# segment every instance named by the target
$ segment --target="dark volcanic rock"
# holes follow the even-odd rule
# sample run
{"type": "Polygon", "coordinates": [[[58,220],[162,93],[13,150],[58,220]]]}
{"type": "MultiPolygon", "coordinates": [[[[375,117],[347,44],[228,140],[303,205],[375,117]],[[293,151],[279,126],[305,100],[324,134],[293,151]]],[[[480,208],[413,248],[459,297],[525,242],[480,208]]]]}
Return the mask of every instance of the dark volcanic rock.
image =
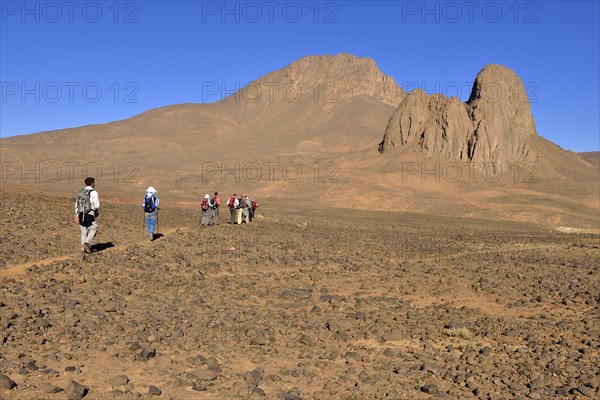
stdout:
{"type": "Polygon", "coordinates": [[[75,381],[70,381],[70,382],[65,391],[66,399],[69,400],[80,400],[88,394],[88,388],[82,385],[75,381]]]}
{"type": "Polygon", "coordinates": [[[156,353],[154,349],[146,348],[144,348],[140,353],[139,355],[141,360],[147,360],[151,358],[155,357],[156,353]]]}
{"type": "Polygon", "coordinates": [[[63,391],[63,389],[57,386],[50,384],[46,384],[42,386],[41,389],[44,393],[51,394],[58,393],[62,391],[63,391]]]}
{"type": "Polygon", "coordinates": [[[573,389],[573,392],[578,392],[588,397],[592,397],[593,395],[593,390],[583,385],[579,385],[573,389]]]}
{"type": "Polygon", "coordinates": [[[7,376],[3,374],[0,374],[0,387],[1,389],[10,390],[17,386],[18,385],[7,376]]]}
{"type": "Polygon", "coordinates": [[[161,389],[155,386],[151,385],[150,385],[148,389],[148,394],[151,396],[160,396],[162,393],[161,389]]]}
{"type": "Polygon", "coordinates": [[[435,385],[427,384],[429,385],[425,385],[421,386],[420,390],[423,392],[430,394],[434,394],[437,393],[438,390],[436,386],[435,385]]]}

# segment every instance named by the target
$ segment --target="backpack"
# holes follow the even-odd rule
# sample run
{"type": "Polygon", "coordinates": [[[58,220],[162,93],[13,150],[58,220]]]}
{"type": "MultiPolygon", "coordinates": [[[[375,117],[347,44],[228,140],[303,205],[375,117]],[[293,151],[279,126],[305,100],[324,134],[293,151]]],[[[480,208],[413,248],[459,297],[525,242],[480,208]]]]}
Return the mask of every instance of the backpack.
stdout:
{"type": "Polygon", "coordinates": [[[220,207],[220,199],[218,196],[214,198],[215,200],[215,205],[217,208],[220,207]]]}
{"type": "Polygon", "coordinates": [[[207,211],[208,209],[208,200],[205,198],[204,198],[201,203],[201,207],[202,211],[207,211]]]}
{"type": "Polygon", "coordinates": [[[232,196],[227,203],[228,207],[230,208],[234,208],[235,206],[235,198],[232,196]]]}
{"type": "Polygon", "coordinates": [[[215,198],[211,198],[209,201],[209,205],[211,209],[217,208],[216,207],[216,205],[215,198]]]}
{"type": "Polygon", "coordinates": [[[90,194],[91,190],[84,188],[83,188],[79,190],[77,197],[77,209],[79,214],[83,213],[84,215],[89,213],[92,209],[91,207],[91,203],[90,194]]]}
{"type": "Polygon", "coordinates": [[[252,204],[252,208],[254,209],[258,208],[258,205],[253,199],[252,204]]]}
{"type": "Polygon", "coordinates": [[[154,195],[150,195],[152,196],[146,196],[144,200],[144,210],[146,213],[150,213],[155,211],[156,208],[155,205],[154,195]]]}

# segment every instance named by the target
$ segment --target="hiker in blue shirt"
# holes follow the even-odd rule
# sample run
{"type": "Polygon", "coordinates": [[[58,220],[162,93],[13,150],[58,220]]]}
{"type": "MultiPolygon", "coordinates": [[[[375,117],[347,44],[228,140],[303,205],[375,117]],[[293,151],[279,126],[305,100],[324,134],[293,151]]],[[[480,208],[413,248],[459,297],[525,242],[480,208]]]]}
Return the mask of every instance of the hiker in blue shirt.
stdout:
{"type": "Polygon", "coordinates": [[[157,196],[157,190],[151,186],[147,189],[142,206],[144,210],[145,216],[145,221],[147,228],[147,235],[149,240],[152,241],[154,240],[154,235],[157,222],[157,212],[159,205],[159,200],[157,196]]]}

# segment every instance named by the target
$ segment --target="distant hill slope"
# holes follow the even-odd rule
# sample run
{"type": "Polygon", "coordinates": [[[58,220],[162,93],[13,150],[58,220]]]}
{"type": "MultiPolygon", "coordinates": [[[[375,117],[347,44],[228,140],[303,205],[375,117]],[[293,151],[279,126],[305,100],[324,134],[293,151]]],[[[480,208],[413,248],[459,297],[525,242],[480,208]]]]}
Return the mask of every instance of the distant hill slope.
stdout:
{"type": "Polygon", "coordinates": [[[594,152],[582,152],[576,154],[598,170],[600,171],[600,152],[596,151],[594,152]]]}

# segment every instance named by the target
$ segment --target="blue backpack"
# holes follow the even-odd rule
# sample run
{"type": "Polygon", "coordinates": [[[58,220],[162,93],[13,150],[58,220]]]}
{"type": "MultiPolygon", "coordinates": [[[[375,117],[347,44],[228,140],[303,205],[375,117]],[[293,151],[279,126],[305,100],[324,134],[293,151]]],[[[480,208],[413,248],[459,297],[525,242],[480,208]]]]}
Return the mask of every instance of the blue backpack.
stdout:
{"type": "Polygon", "coordinates": [[[144,200],[144,211],[148,213],[154,212],[156,208],[155,205],[155,199],[154,195],[150,195],[152,196],[146,196],[144,200]]]}

